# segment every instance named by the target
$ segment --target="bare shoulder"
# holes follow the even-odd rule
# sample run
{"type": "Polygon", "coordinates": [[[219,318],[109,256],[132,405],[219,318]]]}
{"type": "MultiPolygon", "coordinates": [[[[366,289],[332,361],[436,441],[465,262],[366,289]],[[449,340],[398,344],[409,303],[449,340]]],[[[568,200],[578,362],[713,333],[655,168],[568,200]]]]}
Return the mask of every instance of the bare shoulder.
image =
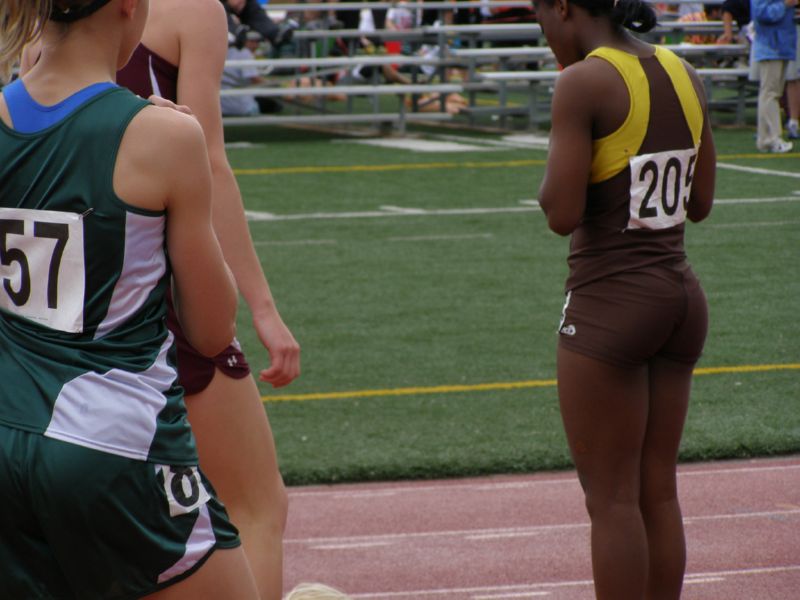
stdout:
{"type": "Polygon", "coordinates": [[[564,92],[577,94],[582,96],[584,100],[593,98],[600,99],[602,95],[615,86],[624,85],[624,81],[614,67],[605,60],[594,57],[590,57],[584,60],[575,63],[564,69],[558,78],[557,85],[564,92]]]}
{"type": "Polygon", "coordinates": [[[195,118],[171,108],[152,106],[148,106],[141,111],[132,121],[129,127],[129,131],[139,137],[147,137],[145,145],[162,146],[171,147],[203,140],[202,128],[195,118]]]}
{"type": "Polygon", "coordinates": [[[218,0],[171,0],[176,10],[180,11],[183,16],[181,22],[184,27],[195,27],[206,26],[210,23],[216,24],[226,20],[225,10],[222,3],[218,0]]]}
{"type": "Polygon", "coordinates": [[[136,115],[127,128],[120,149],[120,157],[123,162],[152,175],[159,174],[164,181],[172,179],[178,166],[189,165],[205,156],[205,140],[201,126],[194,117],[179,112],[170,108],[148,106],[136,115]]]}

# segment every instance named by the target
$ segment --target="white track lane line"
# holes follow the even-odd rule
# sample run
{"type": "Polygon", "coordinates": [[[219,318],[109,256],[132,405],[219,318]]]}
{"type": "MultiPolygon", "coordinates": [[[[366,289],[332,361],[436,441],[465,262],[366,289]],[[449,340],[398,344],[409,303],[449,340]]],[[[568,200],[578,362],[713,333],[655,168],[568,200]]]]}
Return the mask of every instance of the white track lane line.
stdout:
{"type": "MultiPolygon", "coordinates": [[[[352,599],[392,599],[434,597],[450,597],[456,594],[468,594],[475,598],[474,594],[493,595],[505,594],[497,597],[511,597],[510,594],[541,591],[551,589],[592,586],[593,582],[588,580],[565,581],[534,583],[522,585],[494,586],[463,588],[450,588],[415,590],[396,592],[378,592],[355,594],[351,594],[352,599]]],[[[784,566],[730,570],[702,573],[686,574],[685,583],[690,584],[715,583],[733,577],[769,575],[800,571],[800,565],[786,565],[784,566]]]]}
{"type": "MultiPolygon", "coordinates": [[[[484,541],[492,539],[502,539],[539,536],[550,532],[587,528],[591,525],[587,522],[581,522],[521,527],[414,532],[335,537],[285,538],[283,544],[302,545],[311,547],[324,546],[339,546],[344,549],[364,544],[381,544],[402,543],[425,538],[455,537],[467,541],[484,541]]],[[[703,522],[727,520],[770,519],[774,517],[800,516],[800,509],[787,509],[789,510],[763,511],[748,513],[716,514],[683,518],[686,525],[703,522]]]]}

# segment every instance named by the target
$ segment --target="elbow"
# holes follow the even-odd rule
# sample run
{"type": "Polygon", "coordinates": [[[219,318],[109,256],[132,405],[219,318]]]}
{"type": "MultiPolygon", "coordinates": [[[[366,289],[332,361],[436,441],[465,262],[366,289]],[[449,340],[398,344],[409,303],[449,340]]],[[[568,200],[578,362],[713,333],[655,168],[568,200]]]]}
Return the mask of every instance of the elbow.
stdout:
{"type": "Polygon", "coordinates": [[[234,323],[232,319],[229,324],[221,324],[213,328],[209,328],[201,334],[196,334],[191,337],[187,336],[191,345],[197,352],[206,357],[213,357],[218,355],[226,349],[233,342],[236,331],[234,323]]]}
{"type": "Polygon", "coordinates": [[[689,209],[687,212],[687,217],[691,222],[696,223],[700,222],[707,218],[711,211],[710,204],[707,208],[697,209],[689,209]]]}
{"type": "Polygon", "coordinates": [[[563,237],[570,236],[576,227],[576,226],[565,225],[561,223],[557,223],[549,222],[548,224],[551,231],[563,237]]]}
{"type": "Polygon", "coordinates": [[[549,229],[553,232],[561,236],[569,236],[577,227],[581,219],[576,219],[572,217],[551,212],[547,214],[547,221],[549,229]]]}

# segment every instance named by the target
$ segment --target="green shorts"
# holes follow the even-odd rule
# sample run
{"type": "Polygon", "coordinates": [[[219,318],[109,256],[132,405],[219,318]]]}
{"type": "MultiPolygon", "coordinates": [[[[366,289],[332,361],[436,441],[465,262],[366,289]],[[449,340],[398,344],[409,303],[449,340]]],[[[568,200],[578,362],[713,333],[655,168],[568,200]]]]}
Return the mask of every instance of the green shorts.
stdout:
{"type": "Polygon", "coordinates": [[[240,546],[238,534],[212,488],[197,467],[158,465],[102,452],[0,425],[0,498],[4,499],[0,516],[0,598],[39,599],[120,600],[138,598],[180,581],[198,569],[215,549],[240,546]]]}

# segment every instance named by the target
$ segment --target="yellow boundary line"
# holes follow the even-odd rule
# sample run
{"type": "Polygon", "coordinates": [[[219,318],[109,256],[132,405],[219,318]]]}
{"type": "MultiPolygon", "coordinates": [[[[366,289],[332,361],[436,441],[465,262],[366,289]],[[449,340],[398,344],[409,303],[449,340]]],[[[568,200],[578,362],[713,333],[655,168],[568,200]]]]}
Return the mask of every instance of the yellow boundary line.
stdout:
{"type": "MultiPolygon", "coordinates": [[[[356,390],[352,391],[262,396],[262,402],[282,402],[316,400],[349,399],[415,395],[486,391],[503,391],[556,386],[558,380],[552,379],[544,379],[513,382],[505,382],[465,385],[447,385],[423,387],[408,387],[388,389],[356,390]]],[[[789,363],[785,364],[746,365],[723,367],[715,367],[697,368],[694,372],[695,376],[722,374],[765,372],[787,370],[800,370],[800,363],[789,363]]]]}
{"type": "MultiPolygon", "coordinates": [[[[235,175],[273,175],[296,174],[349,173],[358,172],[375,172],[419,170],[469,169],[502,168],[511,168],[535,166],[542,166],[546,164],[546,159],[529,159],[527,160],[497,161],[483,161],[412,163],[365,165],[313,166],[303,166],[245,169],[234,169],[235,175]]],[[[747,159],[770,160],[789,158],[800,158],[800,153],[791,153],[780,155],[752,153],[744,154],[718,155],[717,160],[721,161],[726,160],[747,159]]]]}
{"type": "Polygon", "coordinates": [[[498,161],[481,161],[414,163],[408,163],[373,165],[310,166],[284,167],[253,169],[235,169],[234,174],[239,175],[262,175],[295,174],[345,173],[360,172],[380,172],[391,171],[452,169],[461,168],[508,168],[545,165],[546,161],[542,159],[530,160],[498,161]]]}

